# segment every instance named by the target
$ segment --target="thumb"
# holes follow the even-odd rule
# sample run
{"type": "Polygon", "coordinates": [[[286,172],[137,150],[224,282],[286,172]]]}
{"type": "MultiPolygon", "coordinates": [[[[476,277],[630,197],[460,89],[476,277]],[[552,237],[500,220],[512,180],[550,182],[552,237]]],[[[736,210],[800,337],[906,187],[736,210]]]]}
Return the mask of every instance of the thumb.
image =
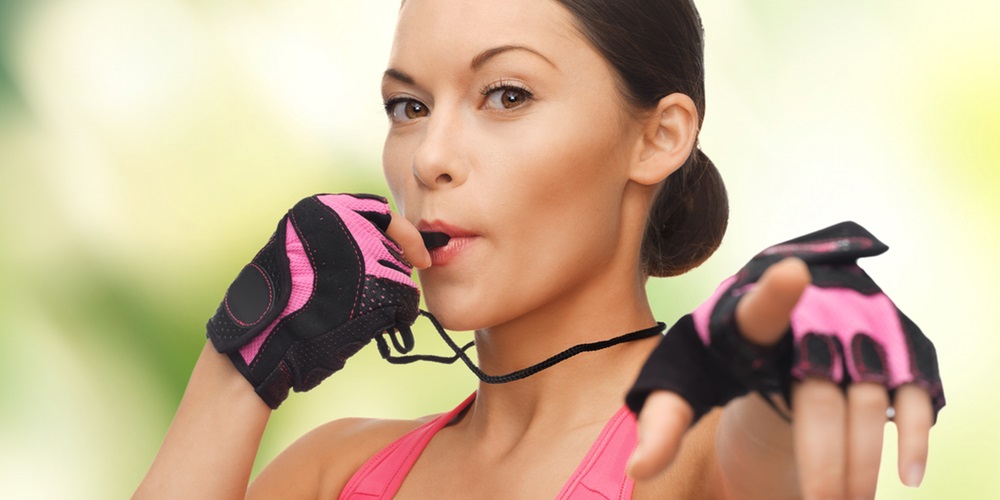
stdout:
{"type": "Polygon", "coordinates": [[[637,480],[643,480],[652,478],[663,472],[671,464],[677,453],[682,437],[693,421],[693,411],[686,401],[676,394],[668,391],[655,391],[648,396],[638,417],[638,444],[629,461],[628,472],[631,477],[637,480]]]}
{"type": "Polygon", "coordinates": [[[747,340],[762,345],[770,345],[780,340],[789,326],[791,313],[802,294],[811,281],[811,276],[806,262],[792,256],[776,263],[766,270],[758,281],[757,286],[746,294],[736,306],[736,320],[739,330],[747,340]]]}
{"type": "Polygon", "coordinates": [[[423,240],[417,228],[403,217],[395,212],[391,212],[391,220],[386,232],[387,235],[399,244],[407,261],[416,268],[421,269],[425,269],[431,265],[431,258],[429,253],[424,245],[423,240]]]}

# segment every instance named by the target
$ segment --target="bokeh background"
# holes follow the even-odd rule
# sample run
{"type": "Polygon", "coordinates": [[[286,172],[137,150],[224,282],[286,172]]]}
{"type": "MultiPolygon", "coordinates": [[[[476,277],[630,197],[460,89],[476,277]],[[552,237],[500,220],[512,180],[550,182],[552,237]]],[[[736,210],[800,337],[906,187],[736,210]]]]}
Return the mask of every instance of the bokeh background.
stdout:
{"type": "MultiPolygon", "coordinates": [[[[313,192],[368,191],[386,194],[378,164],[385,125],[378,90],[399,2],[310,0],[5,0],[0,1],[0,422],[0,482],[4,498],[120,498],[128,496],[145,472],[167,428],[203,339],[203,325],[233,277],[268,237],[281,213],[298,199],[313,192]]],[[[895,477],[895,432],[889,425],[879,499],[1000,498],[1000,432],[993,416],[1000,411],[996,327],[1000,200],[1000,36],[996,30],[1000,6],[995,0],[790,2],[719,0],[699,2],[707,32],[708,111],[701,143],[727,178],[732,204],[731,230],[717,256],[687,276],[649,283],[659,317],[669,322],[698,304],[719,282],[763,246],[844,219],[858,220],[893,248],[864,265],[937,344],[950,401],[933,433],[929,469],[922,489],[905,489],[895,477]]],[[[322,422],[342,416],[414,417],[450,408],[475,388],[474,379],[462,366],[388,366],[370,348],[313,393],[292,397],[272,418],[258,460],[257,469],[297,437],[322,422]]],[[[417,331],[423,350],[444,350],[429,328],[417,331]]]]}

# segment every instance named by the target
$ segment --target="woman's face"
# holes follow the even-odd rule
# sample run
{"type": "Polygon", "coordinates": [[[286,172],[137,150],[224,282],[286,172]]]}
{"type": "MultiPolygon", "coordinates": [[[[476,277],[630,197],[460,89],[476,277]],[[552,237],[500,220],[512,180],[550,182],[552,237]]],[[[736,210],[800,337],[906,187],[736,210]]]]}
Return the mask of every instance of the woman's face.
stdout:
{"type": "Polygon", "coordinates": [[[447,246],[431,251],[433,266],[419,273],[428,307],[447,328],[465,330],[491,327],[576,300],[595,283],[594,276],[622,258],[623,196],[628,183],[627,170],[642,130],[635,120],[628,119],[608,64],[575,28],[570,14],[555,1],[511,0],[502,3],[450,0],[407,0],[402,8],[382,91],[390,121],[383,157],[385,175],[400,212],[420,229],[444,232],[453,237],[447,246]]]}

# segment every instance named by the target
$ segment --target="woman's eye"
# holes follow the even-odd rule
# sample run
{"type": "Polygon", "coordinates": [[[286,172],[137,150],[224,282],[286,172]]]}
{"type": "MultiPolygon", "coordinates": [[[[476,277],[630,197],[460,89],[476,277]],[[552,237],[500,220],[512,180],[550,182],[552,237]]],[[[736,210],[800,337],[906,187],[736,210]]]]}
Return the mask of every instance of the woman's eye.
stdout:
{"type": "Polygon", "coordinates": [[[397,98],[388,100],[385,104],[386,115],[393,121],[403,122],[427,116],[429,111],[426,105],[421,102],[414,99],[406,98],[397,98]]]}
{"type": "Polygon", "coordinates": [[[534,97],[531,92],[520,87],[507,85],[495,88],[491,88],[484,92],[486,99],[486,106],[493,109],[504,110],[510,110],[518,108],[524,105],[534,97]]]}

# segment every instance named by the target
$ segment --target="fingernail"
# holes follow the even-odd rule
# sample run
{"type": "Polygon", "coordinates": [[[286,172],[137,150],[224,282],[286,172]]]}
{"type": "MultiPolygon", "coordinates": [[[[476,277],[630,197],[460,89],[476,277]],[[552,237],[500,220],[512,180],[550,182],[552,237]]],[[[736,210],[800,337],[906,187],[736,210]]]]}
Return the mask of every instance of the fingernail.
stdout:
{"type": "Polygon", "coordinates": [[[918,487],[922,482],[923,476],[924,478],[925,469],[923,465],[919,463],[914,463],[908,468],[904,482],[905,485],[909,487],[918,487]]]}

